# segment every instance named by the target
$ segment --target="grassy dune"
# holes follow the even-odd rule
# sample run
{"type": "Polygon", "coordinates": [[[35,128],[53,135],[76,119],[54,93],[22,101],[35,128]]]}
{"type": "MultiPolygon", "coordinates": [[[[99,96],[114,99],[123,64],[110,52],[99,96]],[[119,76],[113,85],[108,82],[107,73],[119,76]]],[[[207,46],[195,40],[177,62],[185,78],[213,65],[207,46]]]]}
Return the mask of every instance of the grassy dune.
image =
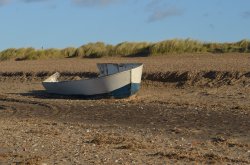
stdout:
{"type": "Polygon", "coordinates": [[[48,59],[69,58],[73,57],[92,58],[96,58],[112,56],[131,57],[150,56],[161,55],[191,53],[237,53],[250,53],[250,40],[242,40],[238,42],[230,43],[211,43],[188,39],[183,40],[181,39],[175,39],[171,40],[167,40],[159,42],[154,43],[142,42],[126,42],[120,43],[116,45],[109,45],[102,42],[89,43],[78,48],[69,47],[64,49],[53,49],[55,48],[47,49],[21,48],[18,49],[12,48],[7,49],[0,52],[0,61],[13,59],[16,60],[25,60],[48,59]]]}

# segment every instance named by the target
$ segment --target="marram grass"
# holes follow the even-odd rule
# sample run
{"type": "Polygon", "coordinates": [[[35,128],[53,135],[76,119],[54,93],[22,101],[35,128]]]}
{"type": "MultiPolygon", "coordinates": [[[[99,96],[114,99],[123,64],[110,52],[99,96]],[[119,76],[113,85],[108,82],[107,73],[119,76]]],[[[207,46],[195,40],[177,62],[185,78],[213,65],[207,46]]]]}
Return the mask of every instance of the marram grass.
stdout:
{"type": "Polygon", "coordinates": [[[98,58],[112,56],[122,56],[124,57],[141,56],[168,55],[169,54],[192,53],[230,53],[234,52],[241,53],[250,53],[250,40],[242,40],[238,42],[228,43],[200,42],[202,41],[187,39],[173,39],[154,43],[142,42],[123,42],[116,45],[111,45],[103,43],[104,42],[89,43],[78,48],[69,47],[64,49],[53,49],[55,48],[47,49],[21,48],[18,49],[12,48],[7,49],[0,52],[0,61],[13,59],[14,60],[25,60],[48,59],[52,59],[76,57],[89,58],[98,58]]]}

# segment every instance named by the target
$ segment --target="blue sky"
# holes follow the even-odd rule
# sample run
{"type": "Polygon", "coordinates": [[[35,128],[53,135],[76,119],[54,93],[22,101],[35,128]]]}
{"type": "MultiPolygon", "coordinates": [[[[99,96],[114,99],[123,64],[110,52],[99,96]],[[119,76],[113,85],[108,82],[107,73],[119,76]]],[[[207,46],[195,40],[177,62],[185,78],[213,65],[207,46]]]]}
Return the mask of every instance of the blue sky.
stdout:
{"type": "Polygon", "coordinates": [[[62,48],[71,46],[78,47],[87,43],[101,41],[111,44],[115,44],[126,41],[143,41],[154,42],[168,39],[179,38],[190,38],[203,41],[230,42],[238,41],[242,39],[250,39],[250,0],[0,0],[0,50],[13,47],[17,48],[21,47],[50,48],[62,48]]]}

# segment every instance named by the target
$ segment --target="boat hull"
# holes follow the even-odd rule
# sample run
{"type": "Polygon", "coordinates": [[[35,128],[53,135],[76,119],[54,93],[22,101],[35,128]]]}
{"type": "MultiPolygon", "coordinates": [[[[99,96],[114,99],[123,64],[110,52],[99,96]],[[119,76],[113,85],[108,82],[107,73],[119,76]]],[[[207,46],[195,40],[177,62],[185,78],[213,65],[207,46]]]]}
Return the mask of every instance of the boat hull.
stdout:
{"type": "Polygon", "coordinates": [[[53,75],[47,79],[42,83],[44,87],[48,93],[64,95],[74,95],[86,97],[105,96],[117,98],[123,98],[128,97],[134,94],[139,91],[140,87],[142,71],[143,66],[138,64],[134,66],[130,64],[131,69],[125,70],[123,66],[127,67],[127,65],[107,64],[99,64],[98,67],[104,70],[112,69],[112,74],[106,73],[103,72],[101,77],[96,78],[92,79],[86,79],[70,81],[63,81],[57,82],[58,75],[53,75]],[[114,71],[116,65],[118,69],[114,71]],[[119,70],[124,70],[120,72],[119,70]]]}

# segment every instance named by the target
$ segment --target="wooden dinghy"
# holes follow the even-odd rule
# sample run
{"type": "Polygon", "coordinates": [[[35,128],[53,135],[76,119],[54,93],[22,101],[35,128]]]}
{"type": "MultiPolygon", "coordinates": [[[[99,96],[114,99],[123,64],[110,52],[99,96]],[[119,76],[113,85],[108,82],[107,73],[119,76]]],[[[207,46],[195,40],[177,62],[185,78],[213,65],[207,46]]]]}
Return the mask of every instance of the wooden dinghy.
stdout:
{"type": "Polygon", "coordinates": [[[97,64],[100,73],[98,77],[90,79],[85,79],[66,81],[58,81],[60,74],[57,72],[42,82],[44,87],[48,93],[64,95],[75,95],[91,97],[94,96],[111,96],[117,98],[123,98],[128,97],[135,94],[140,88],[143,64],[139,63],[125,63],[121,64],[109,63],[103,63],[101,64],[97,64]]]}

